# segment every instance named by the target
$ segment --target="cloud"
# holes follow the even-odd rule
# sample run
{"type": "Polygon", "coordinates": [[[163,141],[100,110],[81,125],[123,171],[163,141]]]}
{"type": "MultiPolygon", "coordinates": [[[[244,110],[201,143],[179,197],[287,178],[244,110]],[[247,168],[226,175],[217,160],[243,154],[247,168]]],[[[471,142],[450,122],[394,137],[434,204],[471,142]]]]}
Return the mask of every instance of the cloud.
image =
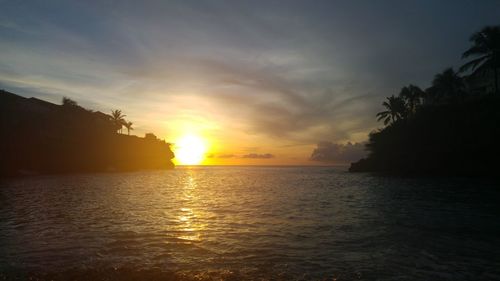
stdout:
{"type": "MultiPolygon", "coordinates": [[[[272,150],[274,145],[313,144],[320,140],[331,140],[331,145],[318,145],[314,160],[348,157],[342,146],[333,154],[334,144],[362,140],[377,124],[374,117],[384,97],[396,93],[404,84],[415,83],[424,87],[436,72],[459,61],[459,55],[467,46],[467,37],[483,25],[498,20],[497,2],[484,1],[472,4],[467,1],[453,1],[453,13],[443,13],[451,8],[448,2],[431,1],[399,4],[393,3],[367,3],[327,1],[289,1],[285,10],[281,1],[267,1],[265,6],[258,1],[152,1],[145,3],[132,1],[117,6],[111,2],[77,1],[52,2],[48,1],[12,2],[6,1],[0,10],[0,50],[0,82],[7,90],[59,102],[61,96],[68,96],[91,108],[107,111],[112,108],[126,108],[128,117],[156,131],[172,132],[176,120],[189,117],[212,121],[226,129],[219,139],[235,139],[225,134],[237,132],[242,139],[253,139],[256,135],[272,150]]],[[[241,153],[251,153],[261,150],[249,149],[241,153]]],[[[211,157],[230,158],[230,154],[211,157]]],[[[256,143],[246,143],[240,145],[252,146],[256,143]]]]}
{"type": "Polygon", "coordinates": [[[309,160],[321,162],[344,163],[348,163],[356,161],[362,158],[367,154],[364,143],[354,143],[349,142],[346,144],[341,144],[325,141],[317,143],[317,148],[313,151],[309,160]]]}
{"type": "Polygon", "coordinates": [[[217,155],[216,157],[221,159],[236,158],[237,156],[233,154],[219,154],[221,155],[217,155]]]}
{"type": "MultiPolygon", "coordinates": [[[[191,64],[201,64],[206,79],[212,80],[204,91],[212,93],[203,97],[213,102],[214,106],[223,105],[219,112],[225,112],[252,132],[263,135],[296,141],[313,143],[318,139],[332,139],[336,141],[345,141],[351,139],[351,132],[370,131],[376,123],[373,117],[377,111],[373,107],[381,97],[362,89],[362,94],[353,95],[351,91],[356,91],[359,86],[349,81],[345,82],[336,82],[336,86],[332,86],[333,81],[310,85],[310,81],[305,81],[303,85],[296,81],[301,80],[315,79],[311,77],[303,77],[299,79],[292,73],[285,71],[279,71],[279,67],[255,62],[247,64],[222,60],[214,63],[207,59],[196,62],[192,60],[191,64]],[[350,120],[347,122],[331,122],[331,120],[350,120]],[[366,112],[366,115],[359,115],[360,111],[366,112]]],[[[301,66],[289,65],[293,69],[301,69],[301,66]]],[[[305,68],[309,64],[305,62],[305,68]]]]}
{"type": "Polygon", "coordinates": [[[212,154],[208,154],[204,157],[214,159],[212,158],[225,159],[237,158],[252,159],[268,159],[275,158],[275,155],[268,153],[263,154],[251,153],[239,156],[240,155],[232,154],[216,154],[210,153],[212,154]]]}
{"type": "Polygon", "coordinates": [[[249,154],[243,155],[242,158],[253,159],[269,159],[274,158],[276,157],[272,154],[268,153],[262,154],[251,153],[249,154]]]}

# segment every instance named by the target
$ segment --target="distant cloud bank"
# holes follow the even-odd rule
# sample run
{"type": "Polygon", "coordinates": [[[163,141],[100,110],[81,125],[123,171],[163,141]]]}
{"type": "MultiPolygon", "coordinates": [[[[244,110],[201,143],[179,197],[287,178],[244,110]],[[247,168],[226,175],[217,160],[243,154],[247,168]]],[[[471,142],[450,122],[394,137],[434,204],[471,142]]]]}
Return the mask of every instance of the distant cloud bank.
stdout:
{"type": "Polygon", "coordinates": [[[325,141],[318,143],[311,155],[310,160],[314,161],[323,162],[348,163],[358,160],[366,156],[365,145],[364,143],[354,143],[349,142],[346,144],[341,144],[325,141]]]}
{"type": "Polygon", "coordinates": [[[209,154],[205,157],[210,158],[215,158],[222,159],[235,158],[254,159],[268,159],[275,158],[275,155],[269,153],[261,154],[253,153],[249,153],[251,154],[247,154],[240,156],[233,154],[218,154],[220,155],[213,154],[209,154]]]}
{"type": "Polygon", "coordinates": [[[274,155],[269,153],[263,154],[250,153],[250,154],[243,155],[242,158],[257,159],[266,159],[275,158],[275,156],[274,155]]]}

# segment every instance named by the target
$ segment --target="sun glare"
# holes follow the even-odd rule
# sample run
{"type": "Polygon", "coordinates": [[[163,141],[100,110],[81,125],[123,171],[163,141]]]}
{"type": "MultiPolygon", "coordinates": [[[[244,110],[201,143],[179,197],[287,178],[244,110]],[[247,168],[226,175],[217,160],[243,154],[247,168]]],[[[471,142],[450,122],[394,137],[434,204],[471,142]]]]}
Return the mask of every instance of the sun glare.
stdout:
{"type": "Polygon", "coordinates": [[[179,164],[184,165],[196,165],[201,163],[205,154],[206,150],[206,146],[203,139],[201,137],[194,135],[188,135],[180,138],[175,144],[175,157],[179,164]]]}

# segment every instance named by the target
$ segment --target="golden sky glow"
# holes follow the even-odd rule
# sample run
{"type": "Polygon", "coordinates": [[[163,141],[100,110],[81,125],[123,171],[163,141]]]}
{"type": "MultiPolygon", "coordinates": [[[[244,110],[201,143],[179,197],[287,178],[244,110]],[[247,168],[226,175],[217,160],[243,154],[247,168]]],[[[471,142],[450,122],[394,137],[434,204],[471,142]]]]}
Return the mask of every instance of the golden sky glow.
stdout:
{"type": "Polygon", "coordinates": [[[209,1],[203,4],[187,1],[129,2],[110,5],[105,1],[70,1],[58,2],[6,1],[0,10],[0,88],[27,97],[35,97],[58,104],[65,95],[86,108],[106,113],[120,109],[135,126],[131,134],[142,136],[149,132],[173,144],[178,164],[253,165],[302,165],[345,164],[358,160],[370,132],[378,127],[375,114],[381,110],[380,102],[386,96],[397,93],[402,86],[410,82],[425,88],[433,73],[458,63],[456,57],[469,43],[453,23],[460,23],[460,30],[476,31],[486,22],[498,22],[496,2],[475,4],[477,10],[472,14],[469,1],[454,3],[454,13],[448,13],[449,4],[429,2],[409,4],[404,10],[376,2],[300,1],[285,5],[280,1],[262,4],[252,1],[209,1]],[[311,154],[319,148],[325,151],[327,162],[312,162],[311,154]],[[440,21],[435,22],[429,13],[438,13],[440,21]],[[422,22],[432,23],[432,28],[422,29],[422,22]],[[195,146],[188,151],[186,143],[193,142],[195,146]],[[395,25],[394,18],[404,18],[395,25]],[[195,138],[201,140],[203,148],[195,138]]]}

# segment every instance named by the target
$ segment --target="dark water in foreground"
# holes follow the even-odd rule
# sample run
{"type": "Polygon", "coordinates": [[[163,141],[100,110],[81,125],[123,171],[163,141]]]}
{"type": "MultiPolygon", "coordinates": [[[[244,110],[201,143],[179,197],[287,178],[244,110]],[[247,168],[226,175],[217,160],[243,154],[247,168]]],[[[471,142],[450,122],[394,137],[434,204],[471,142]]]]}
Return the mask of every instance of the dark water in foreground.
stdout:
{"type": "Polygon", "coordinates": [[[0,279],[25,278],[93,280],[100,279],[153,280],[215,280],[270,279],[275,280],[336,278],[340,280],[500,280],[500,189],[494,182],[470,179],[400,179],[377,177],[364,174],[350,174],[329,168],[208,167],[204,168],[179,168],[173,171],[55,176],[46,176],[0,182],[0,279]]]}

